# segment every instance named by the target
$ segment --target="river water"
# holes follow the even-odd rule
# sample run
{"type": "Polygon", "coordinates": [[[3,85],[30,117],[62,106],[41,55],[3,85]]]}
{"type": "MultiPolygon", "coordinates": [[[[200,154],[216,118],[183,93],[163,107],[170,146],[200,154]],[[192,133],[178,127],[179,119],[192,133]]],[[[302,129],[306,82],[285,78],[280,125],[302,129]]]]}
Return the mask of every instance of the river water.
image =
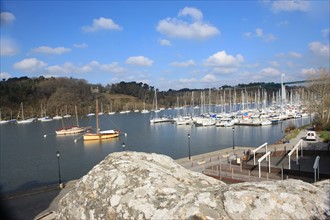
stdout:
{"type": "MultiPolygon", "coordinates": [[[[48,122],[35,122],[28,124],[6,124],[0,125],[0,175],[1,193],[27,189],[56,183],[59,179],[58,172],[58,164],[56,152],[60,151],[60,169],[62,182],[82,177],[109,154],[123,150],[121,143],[125,143],[125,150],[164,154],[176,159],[189,156],[188,134],[190,134],[190,143],[191,155],[199,154],[231,147],[234,141],[235,146],[251,146],[256,147],[264,143],[273,144],[284,136],[284,128],[292,122],[296,127],[310,123],[310,118],[291,119],[274,125],[258,127],[242,126],[235,126],[234,133],[232,128],[203,127],[187,126],[177,126],[171,123],[149,124],[151,113],[146,114],[136,113],[110,115],[104,114],[99,117],[101,130],[114,129],[118,128],[123,132],[127,133],[127,136],[123,135],[118,138],[99,142],[83,142],[81,134],[66,136],[55,136],[55,130],[63,125],[61,120],[55,120],[48,122]]],[[[95,126],[95,116],[93,117],[83,117],[79,119],[80,126],[95,126]]],[[[66,119],[65,124],[69,125],[73,123],[74,118],[66,119]]],[[[164,110],[165,115],[173,115],[173,110],[164,110]]]]}

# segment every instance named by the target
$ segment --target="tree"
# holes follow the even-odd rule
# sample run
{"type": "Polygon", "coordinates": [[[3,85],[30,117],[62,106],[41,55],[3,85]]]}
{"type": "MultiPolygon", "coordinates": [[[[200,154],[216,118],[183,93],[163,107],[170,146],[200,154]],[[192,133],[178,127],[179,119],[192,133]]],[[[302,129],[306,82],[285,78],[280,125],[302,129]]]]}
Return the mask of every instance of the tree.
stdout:
{"type": "Polygon", "coordinates": [[[315,123],[316,121],[317,126],[323,129],[325,128],[330,129],[330,73],[329,69],[327,70],[322,68],[317,71],[317,73],[310,78],[309,89],[310,94],[309,95],[309,107],[311,112],[315,112],[316,114],[315,123]]]}

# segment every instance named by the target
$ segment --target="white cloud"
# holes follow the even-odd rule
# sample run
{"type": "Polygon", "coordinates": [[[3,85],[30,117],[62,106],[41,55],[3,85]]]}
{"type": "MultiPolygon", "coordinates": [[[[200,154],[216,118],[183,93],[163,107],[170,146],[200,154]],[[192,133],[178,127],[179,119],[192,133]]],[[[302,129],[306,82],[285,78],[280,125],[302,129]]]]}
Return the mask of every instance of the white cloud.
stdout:
{"type": "Polygon", "coordinates": [[[203,82],[216,82],[217,80],[217,78],[212,74],[208,74],[204,76],[201,80],[203,82]]]}
{"type": "Polygon", "coordinates": [[[165,39],[160,39],[159,41],[160,45],[165,46],[171,46],[171,42],[169,40],[165,39]]]}
{"type": "Polygon", "coordinates": [[[2,38],[1,36],[0,41],[0,52],[1,56],[12,56],[16,55],[19,51],[17,44],[15,41],[9,38],[2,38]]]}
{"type": "Polygon", "coordinates": [[[36,48],[31,51],[34,53],[40,53],[47,54],[62,55],[60,54],[71,52],[71,49],[69,48],[62,47],[58,47],[54,48],[46,46],[42,46],[37,48],[36,48]]]}
{"type": "Polygon", "coordinates": [[[67,62],[62,65],[58,65],[50,66],[47,68],[48,73],[51,74],[59,75],[64,74],[73,74],[88,73],[93,71],[94,70],[93,66],[94,67],[92,63],[86,64],[81,66],[77,66],[70,62],[67,62]]]}
{"type": "Polygon", "coordinates": [[[236,57],[235,57],[231,55],[227,55],[226,51],[219,51],[208,58],[204,61],[204,65],[208,67],[212,67],[218,69],[216,70],[227,72],[226,69],[230,71],[228,72],[234,71],[235,71],[240,64],[241,63],[244,61],[244,57],[240,54],[236,55],[236,57]]]}
{"type": "Polygon", "coordinates": [[[7,81],[7,79],[12,77],[11,76],[8,72],[1,72],[0,75],[0,80],[6,79],[7,81]]]}
{"type": "Polygon", "coordinates": [[[62,74],[74,74],[91,73],[94,71],[98,71],[100,70],[105,72],[116,73],[121,73],[125,71],[125,69],[119,66],[118,63],[114,62],[110,64],[102,64],[97,61],[92,61],[88,63],[83,65],[77,66],[70,62],[67,62],[62,65],[56,65],[47,67],[47,71],[51,74],[55,75],[62,74]]]}
{"type": "Polygon", "coordinates": [[[277,69],[272,67],[268,67],[266,68],[265,68],[256,73],[257,72],[249,72],[241,73],[240,76],[240,80],[247,80],[250,82],[278,82],[281,76],[281,72],[277,69]]]}
{"type": "Polygon", "coordinates": [[[81,29],[86,32],[94,32],[100,30],[116,30],[121,31],[122,29],[122,27],[121,27],[117,24],[111,19],[102,17],[98,18],[100,19],[95,19],[93,20],[93,24],[90,26],[85,26],[81,29]]]}
{"type": "Polygon", "coordinates": [[[289,61],[288,62],[287,60],[286,65],[291,68],[295,67],[295,64],[293,62],[289,61]]]}
{"type": "Polygon", "coordinates": [[[255,30],[256,36],[261,37],[263,36],[263,30],[260,28],[258,28],[255,30]]]}
{"type": "Polygon", "coordinates": [[[276,61],[270,61],[268,62],[270,66],[271,65],[273,67],[279,67],[280,66],[278,62],[276,61]]]}
{"type": "Polygon", "coordinates": [[[152,66],[152,65],[154,61],[146,57],[142,56],[132,56],[134,57],[129,57],[125,62],[125,63],[130,65],[145,66],[152,66]]]}
{"type": "Polygon", "coordinates": [[[305,69],[304,67],[301,71],[302,74],[306,77],[313,76],[317,74],[318,72],[318,70],[313,68],[305,69]]]}
{"type": "Polygon", "coordinates": [[[283,11],[288,11],[286,12],[295,11],[300,11],[304,12],[308,11],[309,7],[310,6],[308,1],[296,0],[285,1],[281,0],[278,0],[274,1],[271,7],[273,12],[275,13],[283,11]]]}
{"type": "Polygon", "coordinates": [[[187,60],[189,61],[181,62],[176,61],[171,63],[170,65],[172,66],[179,67],[183,67],[196,66],[196,63],[192,60],[187,60]]]}
{"type": "Polygon", "coordinates": [[[288,53],[289,57],[294,58],[301,58],[302,56],[302,55],[296,52],[290,52],[288,53]]]}
{"type": "Polygon", "coordinates": [[[186,16],[190,16],[195,20],[202,20],[203,16],[202,12],[199,10],[195,8],[191,7],[185,7],[184,9],[180,10],[179,14],[178,15],[179,17],[186,16]]]}
{"type": "Polygon", "coordinates": [[[281,75],[281,72],[278,70],[274,68],[270,67],[266,68],[265,68],[260,71],[260,74],[267,77],[270,76],[268,77],[279,76],[281,75]]]}
{"type": "Polygon", "coordinates": [[[170,37],[182,38],[187,39],[205,39],[220,34],[220,31],[215,27],[210,24],[202,22],[202,16],[203,16],[201,11],[195,8],[189,8],[187,7],[179,12],[179,17],[188,16],[192,17],[194,21],[190,23],[176,18],[167,18],[162,20],[158,22],[156,29],[157,31],[170,37]]]}
{"type": "Polygon", "coordinates": [[[14,15],[12,13],[8,12],[1,12],[0,15],[0,23],[1,25],[5,25],[13,23],[16,19],[14,15]]]}
{"type": "Polygon", "coordinates": [[[245,37],[250,38],[255,37],[260,38],[265,41],[268,42],[276,40],[276,37],[272,34],[265,34],[263,30],[264,29],[258,28],[256,28],[254,32],[247,32],[243,34],[245,37]]]}
{"type": "Polygon", "coordinates": [[[313,42],[308,45],[310,50],[315,54],[327,57],[329,57],[329,52],[330,50],[329,45],[325,45],[320,43],[321,42],[313,42]]]}
{"type": "Polygon", "coordinates": [[[37,71],[37,70],[42,68],[48,65],[44,62],[35,58],[28,58],[14,64],[13,67],[22,71],[31,72],[37,71]]]}
{"type": "Polygon", "coordinates": [[[125,68],[119,66],[117,62],[114,62],[110,64],[102,64],[100,67],[100,69],[107,72],[118,73],[122,73],[126,71],[125,68]]]}
{"type": "Polygon", "coordinates": [[[80,43],[82,44],[74,44],[72,45],[76,48],[85,48],[89,46],[85,43],[80,43]]]}

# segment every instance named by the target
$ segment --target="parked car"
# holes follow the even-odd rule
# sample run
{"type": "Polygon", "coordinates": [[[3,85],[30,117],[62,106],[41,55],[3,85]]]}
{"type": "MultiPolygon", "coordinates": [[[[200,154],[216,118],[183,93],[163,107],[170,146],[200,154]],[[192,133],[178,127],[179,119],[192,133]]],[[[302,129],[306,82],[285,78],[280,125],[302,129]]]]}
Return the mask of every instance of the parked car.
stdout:
{"type": "Polygon", "coordinates": [[[316,132],[314,131],[307,131],[306,136],[306,140],[316,140],[316,132]]]}

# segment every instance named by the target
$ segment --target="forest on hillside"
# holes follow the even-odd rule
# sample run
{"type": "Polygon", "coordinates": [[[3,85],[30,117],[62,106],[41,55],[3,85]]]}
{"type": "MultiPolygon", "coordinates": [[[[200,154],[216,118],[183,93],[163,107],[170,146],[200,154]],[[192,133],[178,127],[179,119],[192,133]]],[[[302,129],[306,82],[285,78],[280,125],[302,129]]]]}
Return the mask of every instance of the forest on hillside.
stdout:
{"type": "Polygon", "coordinates": [[[146,108],[151,109],[154,101],[155,89],[157,94],[158,107],[173,107],[186,104],[191,105],[193,100],[196,105],[203,99],[214,104],[218,102],[221,94],[226,99],[225,102],[229,101],[237,89],[237,99],[240,99],[240,89],[251,92],[256,92],[261,90],[266,91],[268,95],[278,91],[281,85],[277,83],[260,83],[240,84],[234,87],[226,85],[216,88],[194,89],[184,88],[180,90],[176,90],[160,91],[154,87],[142,82],[123,82],[112,84],[108,84],[104,86],[100,84],[90,84],[86,80],[80,79],[60,77],[58,78],[53,77],[47,78],[41,76],[36,78],[23,77],[17,78],[11,78],[0,81],[0,106],[2,118],[16,118],[20,108],[20,104],[24,102],[24,114],[29,117],[40,116],[42,111],[50,116],[66,114],[65,110],[70,114],[74,114],[74,107],[77,106],[78,114],[86,114],[90,112],[95,112],[95,99],[98,98],[100,104],[99,109],[103,109],[104,112],[113,111],[140,109],[146,108]],[[92,88],[98,88],[99,93],[93,93],[92,88]],[[191,96],[194,91],[194,97],[191,96]]]}

